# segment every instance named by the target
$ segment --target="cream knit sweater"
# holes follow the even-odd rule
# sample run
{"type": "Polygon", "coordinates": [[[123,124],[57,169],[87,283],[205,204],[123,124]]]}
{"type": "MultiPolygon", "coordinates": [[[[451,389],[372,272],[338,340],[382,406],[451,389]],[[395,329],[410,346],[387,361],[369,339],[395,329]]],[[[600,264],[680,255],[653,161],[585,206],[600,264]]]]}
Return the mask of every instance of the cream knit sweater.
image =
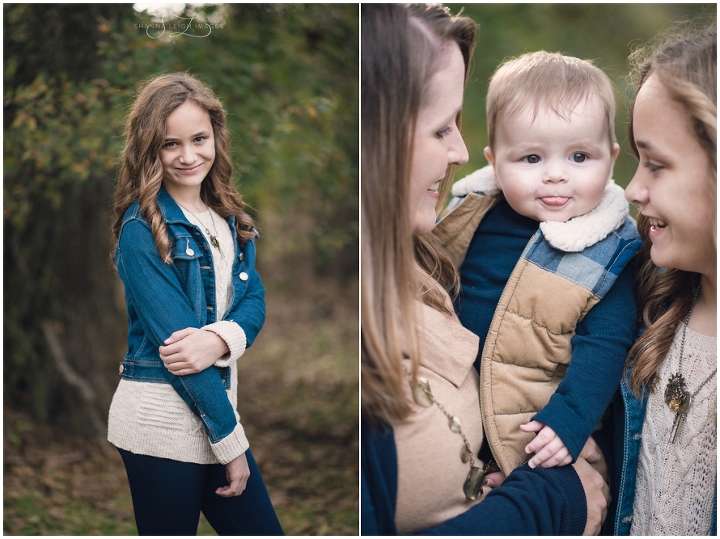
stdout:
{"type": "Polygon", "coordinates": [[[660,368],[658,386],[649,396],[643,427],[631,530],[630,535],[708,535],[714,499],[717,467],[717,377],[712,375],[717,366],[717,339],[687,329],[682,364],[682,372],[692,395],[707,378],[712,377],[692,399],[690,408],[674,444],[670,443],[671,431],[675,414],[670,411],[664,401],[664,390],[669,376],[678,371],[682,327],[681,323],[667,357],[660,368]]]}
{"type": "MultiPolygon", "coordinates": [[[[130,381],[122,379],[119,384],[110,407],[108,426],[108,440],[117,447],[134,453],[199,464],[228,463],[241,454],[250,446],[239,421],[239,414],[235,411],[238,424],[231,434],[216,444],[211,444],[204,430],[202,422],[169,384],[130,381]]],[[[194,215],[183,209],[184,214],[189,221],[198,225],[210,244],[206,229],[213,234],[217,231],[221,250],[211,247],[216,278],[216,291],[218,320],[226,313],[231,292],[231,272],[235,255],[232,234],[226,221],[215,212],[210,216],[209,212],[194,215]]],[[[226,394],[233,407],[237,409],[237,378],[235,368],[237,360],[245,352],[246,338],[243,329],[233,322],[219,321],[203,328],[214,332],[226,341],[230,352],[215,362],[219,366],[229,366],[232,370],[231,385],[226,394]]]]}

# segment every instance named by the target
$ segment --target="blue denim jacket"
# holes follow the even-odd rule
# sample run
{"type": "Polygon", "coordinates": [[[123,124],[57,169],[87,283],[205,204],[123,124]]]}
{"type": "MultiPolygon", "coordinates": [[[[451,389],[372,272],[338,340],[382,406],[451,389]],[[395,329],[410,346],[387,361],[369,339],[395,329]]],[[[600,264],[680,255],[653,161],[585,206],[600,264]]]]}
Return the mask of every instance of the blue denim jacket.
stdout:
{"type": "MultiPolygon", "coordinates": [[[[161,383],[169,383],[201,419],[211,443],[216,443],[232,433],[237,425],[235,413],[225,391],[230,387],[231,369],[212,366],[199,373],[183,376],[175,376],[167,370],[159,356],[159,347],[173,332],[190,327],[199,328],[216,321],[215,277],[210,246],[200,230],[186,219],[182,211],[162,186],[158,196],[158,206],[167,225],[173,263],[165,265],[159,254],[149,225],[140,214],[138,201],[131,205],[124,215],[114,261],[125,287],[128,323],[128,351],[120,367],[120,375],[127,380],[161,383]]],[[[249,348],[261,329],[265,318],[264,288],[255,267],[255,241],[248,241],[241,249],[234,233],[235,255],[232,272],[232,294],[227,311],[222,319],[235,322],[244,330],[249,348]]],[[[231,230],[235,231],[235,217],[227,219],[231,230]]]]}
{"type": "MultiPolygon", "coordinates": [[[[640,445],[642,438],[642,430],[647,401],[647,393],[639,399],[635,397],[628,383],[629,377],[629,371],[621,382],[619,391],[621,396],[621,406],[615,406],[615,427],[614,438],[617,463],[614,481],[617,488],[613,495],[616,499],[614,522],[612,531],[614,535],[629,535],[632,519],[640,445]]],[[[710,535],[717,535],[716,514],[717,495],[715,490],[714,505],[711,524],[710,535]]]]}

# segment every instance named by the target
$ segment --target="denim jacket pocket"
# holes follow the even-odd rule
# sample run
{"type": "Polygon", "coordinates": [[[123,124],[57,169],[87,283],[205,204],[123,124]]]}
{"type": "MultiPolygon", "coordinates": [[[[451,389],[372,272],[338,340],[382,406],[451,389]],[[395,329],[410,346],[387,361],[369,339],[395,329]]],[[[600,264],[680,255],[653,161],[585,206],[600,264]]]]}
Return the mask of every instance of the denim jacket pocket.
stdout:
{"type": "MultiPolygon", "coordinates": [[[[194,238],[188,233],[184,233],[176,236],[171,248],[171,256],[174,261],[192,261],[201,258],[203,254],[201,249],[194,238]]],[[[179,269],[183,264],[178,264],[179,269]]]]}
{"type": "Polygon", "coordinates": [[[189,299],[199,324],[203,326],[206,322],[205,303],[205,294],[203,286],[203,274],[202,276],[204,254],[202,249],[196,240],[190,233],[183,231],[180,235],[176,234],[171,250],[171,256],[173,260],[173,264],[183,291],[189,299]]]}

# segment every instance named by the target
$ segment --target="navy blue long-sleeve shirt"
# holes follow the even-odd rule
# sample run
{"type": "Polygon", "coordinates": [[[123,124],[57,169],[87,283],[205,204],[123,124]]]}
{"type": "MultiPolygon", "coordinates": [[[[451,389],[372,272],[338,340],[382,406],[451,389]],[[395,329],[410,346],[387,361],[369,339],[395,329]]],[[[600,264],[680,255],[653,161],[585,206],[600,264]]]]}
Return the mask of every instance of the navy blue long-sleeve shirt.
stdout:
{"type": "MultiPolygon", "coordinates": [[[[583,487],[577,474],[572,466],[547,469],[539,468],[531,469],[526,464],[511,473],[501,486],[492,489],[482,502],[471,507],[467,511],[432,528],[420,531],[420,535],[581,535],[586,524],[587,508],[583,487]]],[[[371,428],[363,418],[361,429],[362,460],[361,479],[361,496],[362,502],[361,535],[396,535],[395,519],[398,473],[397,456],[393,430],[385,424],[371,428]]]]}

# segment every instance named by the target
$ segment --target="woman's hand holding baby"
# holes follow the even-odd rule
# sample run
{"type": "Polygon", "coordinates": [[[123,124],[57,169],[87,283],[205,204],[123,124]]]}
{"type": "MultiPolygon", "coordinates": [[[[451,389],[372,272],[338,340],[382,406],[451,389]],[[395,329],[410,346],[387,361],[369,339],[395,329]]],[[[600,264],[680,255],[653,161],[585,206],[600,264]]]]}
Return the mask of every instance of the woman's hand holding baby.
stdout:
{"type": "Polygon", "coordinates": [[[583,535],[598,535],[601,527],[607,515],[607,509],[611,499],[609,488],[607,484],[599,473],[583,458],[579,458],[573,465],[585,491],[587,512],[586,526],[583,535]]]}
{"type": "Polygon", "coordinates": [[[520,429],[525,432],[534,432],[538,433],[535,439],[524,448],[527,454],[536,453],[528,462],[529,468],[534,468],[538,466],[545,468],[570,464],[574,460],[565,445],[557,434],[549,427],[538,421],[533,420],[526,424],[520,425],[520,429]]]}
{"type": "Polygon", "coordinates": [[[499,486],[503,483],[506,478],[505,474],[501,470],[496,472],[488,473],[485,477],[486,485],[491,488],[495,488],[499,486]]]}
{"type": "MultiPolygon", "coordinates": [[[[604,456],[591,436],[586,443],[577,461],[573,465],[581,481],[586,496],[587,510],[587,518],[586,527],[583,535],[597,535],[607,515],[607,508],[610,501],[609,487],[607,483],[607,469],[604,456]]],[[[564,444],[556,433],[549,427],[538,421],[530,421],[529,423],[521,425],[520,429],[525,432],[538,432],[537,436],[525,449],[527,453],[536,453],[527,464],[532,468],[539,467],[548,468],[572,463],[572,457],[564,444]]]]}
{"type": "Polygon", "coordinates": [[[594,469],[600,473],[606,483],[609,484],[609,476],[606,461],[602,452],[592,436],[587,441],[579,456],[580,458],[584,458],[594,469]]]}
{"type": "Polygon", "coordinates": [[[160,357],[170,372],[178,376],[193,374],[200,372],[214,364],[216,360],[226,354],[229,350],[225,341],[216,334],[210,331],[196,328],[187,328],[175,332],[164,342],[165,346],[159,346],[160,357]]]}

